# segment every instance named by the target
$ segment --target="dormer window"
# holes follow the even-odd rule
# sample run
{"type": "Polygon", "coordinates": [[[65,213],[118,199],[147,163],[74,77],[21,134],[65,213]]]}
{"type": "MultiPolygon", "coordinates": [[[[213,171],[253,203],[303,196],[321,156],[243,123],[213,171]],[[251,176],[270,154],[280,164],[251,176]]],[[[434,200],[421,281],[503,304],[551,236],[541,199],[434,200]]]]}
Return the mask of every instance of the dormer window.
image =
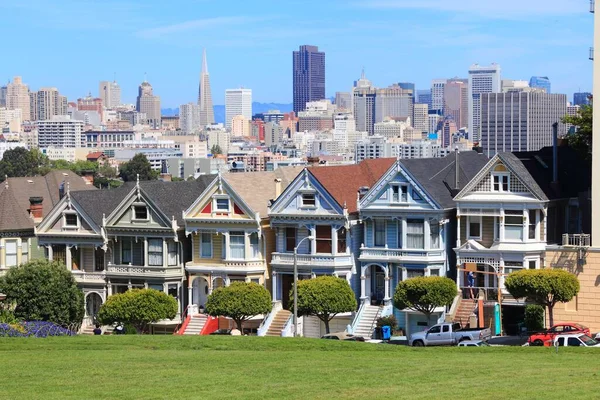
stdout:
{"type": "Polygon", "coordinates": [[[407,203],[408,201],[408,186],[406,185],[393,185],[392,188],[392,201],[395,202],[407,203]]]}
{"type": "Polygon", "coordinates": [[[227,198],[216,198],[215,202],[216,204],[216,211],[219,212],[229,212],[229,199],[227,198]]]}
{"type": "Polygon", "coordinates": [[[148,209],[146,205],[134,205],[134,219],[137,220],[148,220],[148,209]]]}
{"type": "Polygon", "coordinates": [[[494,172],[492,174],[492,184],[493,182],[492,190],[495,192],[509,192],[509,173],[505,166],[500,164],[494,168],[494,172]]]}
{"type": "Polygon", "coordinates": [[[316,197],[314,193],[306,193],[302,194],[302,206],[305,207],[315,207],[316,205],[316,197]]]}
{"type": "Polygon", "coordinates": [[[65,212],[64,215],[64,227],[67,228],[78,228],[79,226],[78,217],[76,213],[72,212],[65,212]]]}

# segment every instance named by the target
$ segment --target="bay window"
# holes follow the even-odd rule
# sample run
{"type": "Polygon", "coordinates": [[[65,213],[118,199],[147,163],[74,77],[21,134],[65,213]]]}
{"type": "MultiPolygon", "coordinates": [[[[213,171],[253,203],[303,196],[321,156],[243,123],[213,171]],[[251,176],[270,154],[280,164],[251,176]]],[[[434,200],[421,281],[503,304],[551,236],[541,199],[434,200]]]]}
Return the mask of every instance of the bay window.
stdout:
{"type": "Polygon", "coordinates": [[[506,210],[505,213],[505,221],[504,226],[505,230],[505,234],[504,236],[506,240],[521,241],[523,240],[523,213],[520,211],[510,211],[506,210]]]}
{"type": "Polygon", "coordinates": [[[212,258],[212,234],[210,233],[201,233],[200,238],[200,257],[203,258],[212,258]]]}
{"type": "Polygon", "coordinates": [[[345,227],[344,227],[337,229],[337,252],[340,253],[346,253],[347,242],[346,239],[347,231],[345,227]]]}
{"type": "Polygon", "coordinates": [[[153,266],[163,266],[163,239],[148,239],[148,265],[153,266]]]}
{"type": "Polygon", "coordinates": [[[296,237],[297,233],[296,228],[292,227],[288,227],[286,228],[285,229],[285,251],[288,252],[293,252],[295,247],[296,247],[296,237]]]}
{"type": "Polygon", "coordinates": [[[536,221],[537,211],[535,210],[529,210],[528,217],[529,221],[528,222],[528,239],[536,239],[536,229],[537,225],[536,221]]]}
{"type": "Polygon", "coordinates": [[[250,234],[250,241],[251,257],[255,259],[259,258],[260,256],[259,240],[259,236],[257,232],[254,232],[250,234]]]}
{"type": "Polygon", "coordinates": [[[406,234],[407,238],[407,248],[414,249],[424,249],[424,220],[420,219],[407,219],[407,230],[406,234]]]}
{"type": "Polygon", "coordinates": [[[229,237],[230,245],[230,259],[245,259],[245,233],[241,231],[235,231],[230,233],[229,237]]]}
{"type": "Polygon", "coordinates": [[[128,264],[132,263],[132,243],[130,238],[124,238],[121,242],[121,263],[124,264],[128,264]]]}
{"type": "Polygon", "coordinates": [[[477,216],[468,216],[468,238],[471,239],[481,239],[482,223],[482,218],[477,216]]]}
{"type": "Polygon", "coordinates": [[[178,243],[174,241],[168,241],[168,266],[176,266],[178,263],[178,251],[177,247],[178,243]]]}
{"type": "Polygon", "coordinates": [[[430,248],[433,249],[438,249],[440,246],[440,228],[439,221],[436,219],[430,219],[429,221],[430,233],[430,248]]]}
{"type": "Polygon", "coordinates": [[[321,226],[316,226],[316,253],[331,254],[332,252],[332,230],[331,226],[325,226],[319,225],[321,226]]]}
{"type": "Polygon", "coordinates": [[[13,267],[17,266],[18,260],[18,245],[17,240],[7,240],[5,243],[5,261],[6,259],[5,266],[8,267],[13,267]]]}
{"type": "Polygon", "coordinates": [[[377,247],[384,247],[385,245],[385,221],[380,219],[375,219],[373,220],[374,230],[374,246],[377,247]]]}

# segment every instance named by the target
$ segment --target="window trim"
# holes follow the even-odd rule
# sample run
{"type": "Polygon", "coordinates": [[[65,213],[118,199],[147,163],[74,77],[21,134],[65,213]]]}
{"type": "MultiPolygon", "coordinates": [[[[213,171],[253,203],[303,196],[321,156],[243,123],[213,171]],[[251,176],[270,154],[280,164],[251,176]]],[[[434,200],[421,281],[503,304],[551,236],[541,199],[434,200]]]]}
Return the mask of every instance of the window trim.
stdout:
{"type": "Polygon", "coordinates": [[[470,240],[482,240],[482,232],[483,228],[482,223],[482,216],[467,216],[467,239],[470,240]],[[477,236],[471,235],[471,219],[476,219],[479,221],[475,222],[479,224],[479,235],[477,236]]]}
{"type": "Polygon", "coordinates": [[[179,254],[178,243],[173,240],[169,240],[168,242],[167,240],[167,266],[178,266],[179,262],[179,254]],[[175,260],[173,265],[171,262],[171,257],[173,254],[172,250],[170,247],[172,244],[174,247],[174,252],[175,260]]]}
{"type": "Polygon", "coordinates": [[[214,250],[213,245],[213,237],[212,233],[208,232],[202,232],[200,233],[199,244],[199,257],[202,259],[212,259],[213,257],[214,250]],[[203,241],[202,239],[203,235],[207,235],[210,239],[209,243],[210,245],[210,255],[208,256],[203,256],[203,241]]]}
{"type": "Polygon", "coordinates": [[[229,196],[225,195],[216,195],[214,196],[213,197],[213,213],[224,214],[230,214],[232,211],[231,200],[229,196]],[[219,204],[219,200],[226,200],[227,202],[227,210],[221,209],[219,209],[218,204],[219,204]]]}
{"type": "Polygon", "coordinates": [[[378,219],[376,218],[372,220],[373,222],[373,247],[381,248],[385,247],[386,243],[387,225],[387,221],[382,219],[378,219]],[[378,221],[383,227],[383,242],[384,243],[378,244],[377,239],[377,233],[378,221]]]}
{"type": "Polygon", "coordinates": [[[164,256],[165,258],[164,249],[164,239],[160,238],[149,238],[147,239],[148,245],[147,256],[148,262],[148,266],[155,267],[165,266],[164,265],[164,256]],[[157,251],[150,251],[150,241],[154,241],[160,241],[161,245],[160,248],[160,252],[157,251]],[[159,264],[152,264],[151,261],[151,254],[153,255],[157,255],[160,253],[161,257],[161,263],[159,264]]]}
{"type": "Polygon", "coordinates": [[[409,185],[405,183],[395,183],[390,185],[391,189],[391,196],[390,196],[392,204],[406,204],[410,203],[411,196],[409,194],[409,185]],[[397,188],[398,193],[394,193],[397,188]],[[397,198],[395,197],[397,194],[397,198]]]}
{"type": "Polygon", "coordinates": [[[430,218],[428,219],[429,229],[429,248],[432,249],[436,250],[441,248],[442,246],[441,234],[442,230],[440,223],[440,221],[436,218],[430,218]],[[438,238],[437,239],[437,246],[435,247],[434,248],[433,241],[434,237],[438,238]],[[432,229],[433,225],[437,231],[437,235],[434,236],[432,229]]]}
{"type": "Polygon", "coordinates": [[[300,208],[312,209],[317,208],[317,196],[315,192],[303,192],[305,193],[300,193],[300,197],[301,203],[300,208]],[[305,204],[305,196],[312,196],[312,200],[313,204],[305,204]]]}
{"type": "Polygon", "coordinates": [[[229,260],[247,260],[246,247],[246,233],[243,231],[229,231],[229,260]],[[243,249],[243,254],[242,258],[233,256],[233,251],[234,245],[232,241],[233,237],[239,238],[240,237],[242,238],[242,242],[240,247],[240,243],[235,243],[235,249],[243,249]]]}
{"type": "Polygon", "coordinates": [[[150,214],[148,205],[144,203],[135,203],[133,204],[132,205],[132,221],[139,222],[146,222],[150,221],[150,214]],[[143,207],[144,207],[146,212],[146,218],[138,218],[136,209],[143,207]]]}
{"type": "Polygon", "coordinates": [[[4,265],[6,268],[10,268],[17,267],[19,264],[19,240],[17,239],[7,239],[4,243],[4,265]],[[8,252],[8,243],[14,243],[15,248],[15,252],[10,254],[8,252]],[[9,265],[8,260],[8,256],[14,256],[15,261],[14,265],[9,265]]]}
{"type": "Polygon", "coordinates": [[[70,210],[65,210],[62,215],[63,221],[63,226],[62,224],[63,229],[79,229],[81,225],[80,223],[80,219],[76,211],[70,210]],[[73,225],[67,224],[67,215],[74,215],[76,219],[76,225],[73,225]]]}
{"type": "Polygon", "coordinates": [[[491,191],[497,193],[510,193],[510,172],[499,172],[495,171],[491,173],[491,191]],[[495,189],[495,177],[501,178],[498,184],[498,190],[495,189]],[[506,185],[507,190],[503,190],[505,185],[506,185]],[[506,181],[504,184],[504,180],[506,181]]]}

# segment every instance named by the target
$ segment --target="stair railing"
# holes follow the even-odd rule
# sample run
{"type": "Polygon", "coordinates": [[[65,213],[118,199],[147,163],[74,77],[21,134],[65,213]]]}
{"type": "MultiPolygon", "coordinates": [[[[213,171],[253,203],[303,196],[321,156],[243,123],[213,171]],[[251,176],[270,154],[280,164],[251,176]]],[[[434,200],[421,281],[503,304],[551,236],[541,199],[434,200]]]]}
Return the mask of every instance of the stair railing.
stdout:
{"type": "Polygon", "coordinates": [[[283,309],[282,304],[279,300],[273,304],[273,305],[272,309],[265,319],[264,318],[259,327],[257,331],[257,336],[265,336],[277,313],[283,309]]]}
{"type": "Polygon", "coordinates": [[[365,309],[369,304],[366,302],[361,302],[361,304],[352,322],[347,328],[347,333],[352,334],[354,334],[355,331],[358,326],[360,320],[365,309]]]}

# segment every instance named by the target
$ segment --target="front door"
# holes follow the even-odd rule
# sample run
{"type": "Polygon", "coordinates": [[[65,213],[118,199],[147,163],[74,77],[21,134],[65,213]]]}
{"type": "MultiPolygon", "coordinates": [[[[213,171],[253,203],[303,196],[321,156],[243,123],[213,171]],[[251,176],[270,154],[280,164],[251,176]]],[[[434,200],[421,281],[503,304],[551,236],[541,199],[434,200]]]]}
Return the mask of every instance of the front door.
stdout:
{"type": "Polygon", "coordinates": [[[381,304],[383,302],[385,295],[385,274],[379,267],[373,266],[373,270],[372,270],[374,278],[372,281],[372,291],[374,299],[377,304],[381,304]]]}
{"type": "Polygon", "coordinates": [[[96,293],[90,293],[87,297],[86,306],[86,310],[87,314],[91,321],[95,321],[97,315],[99,311],[102,304],[102,298],[96,293]]]}
{"type": "Polygon", "coordinates": [[[281,274],[282,296],[282,305],[284,309],[289,309],[290,304],[290,291],[292,291],[294,278],[292,274],[281,274]]]}

